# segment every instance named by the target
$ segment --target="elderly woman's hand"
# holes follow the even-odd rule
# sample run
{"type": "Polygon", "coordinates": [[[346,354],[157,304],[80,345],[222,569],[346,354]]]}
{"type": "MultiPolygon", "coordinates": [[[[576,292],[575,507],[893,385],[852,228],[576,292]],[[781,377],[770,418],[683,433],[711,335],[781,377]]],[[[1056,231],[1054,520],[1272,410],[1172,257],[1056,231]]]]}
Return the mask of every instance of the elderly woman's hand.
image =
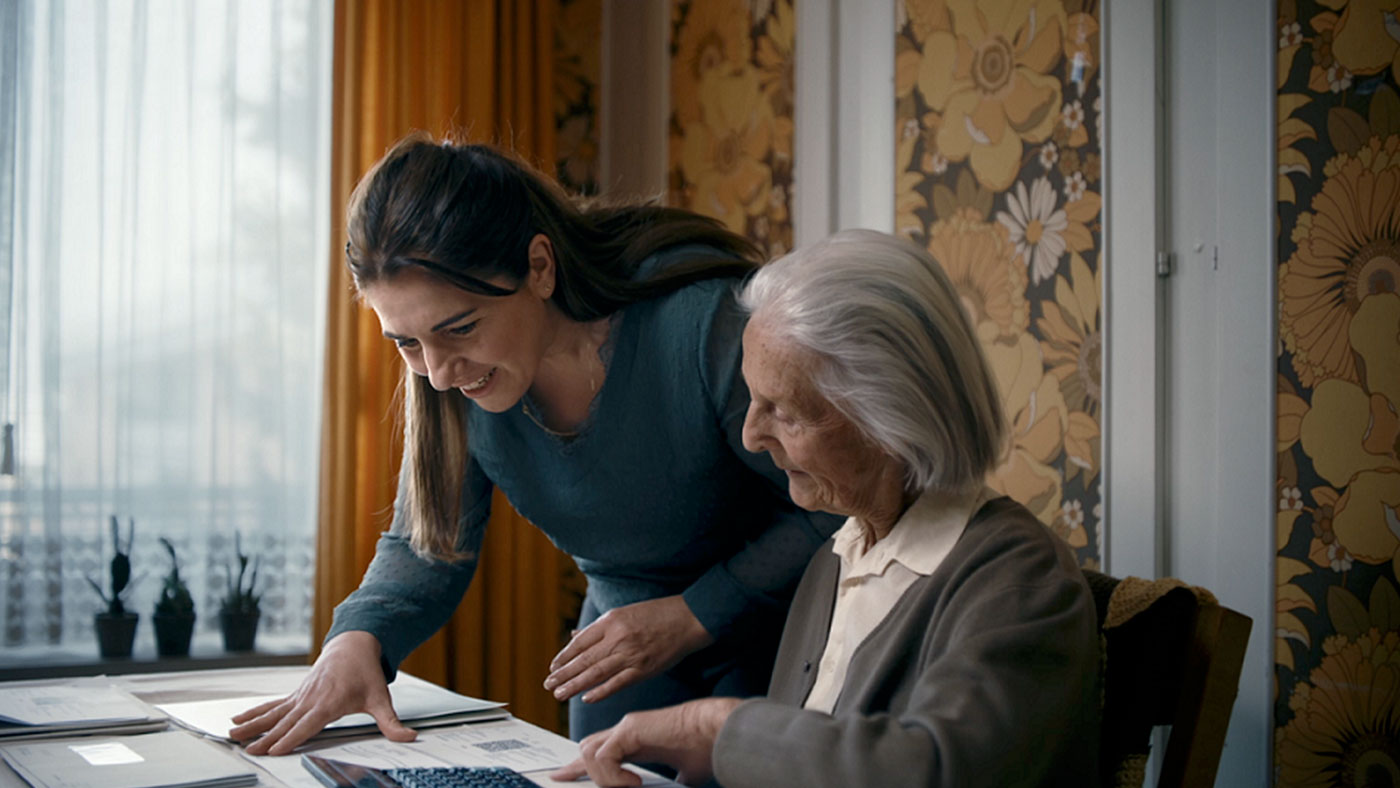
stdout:
{"type": "Polygon", "coordinates": [[[711,757],[714,742],[733,709],[743,701],[738,698],[705,698],[662,709],[626,714],[616,726],[589,736],[580,743],[580,758],[551,774],[554,780],[575,780],[587,774],[598,786],[641,786],[640,776],[621,767],[624,761],[663,762],[678,770],[677,781],[690,785],[708,782],[713,776],[711,757]]]}
{"type": "Polygon", "coordinates": [[[693,614],[681,596],[669,596],[612,609],[578,632],[552,662],[544,686],[561,701],[585,690],[584,702],[596,702],[625,687],[665,671],[689,654],[712,643],[714,639],[693,614]]]}

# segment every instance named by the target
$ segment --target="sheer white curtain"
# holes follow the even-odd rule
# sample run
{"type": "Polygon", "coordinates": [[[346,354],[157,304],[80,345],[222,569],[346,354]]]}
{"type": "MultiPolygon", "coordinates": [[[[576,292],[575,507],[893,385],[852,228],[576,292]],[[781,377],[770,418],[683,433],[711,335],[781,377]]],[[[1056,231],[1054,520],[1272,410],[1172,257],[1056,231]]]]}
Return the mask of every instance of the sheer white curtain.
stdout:
{"type": "Polygon", "coordinates": [[[263,563],[263,635],[309,633],[328,238],[332,6],[326,0],[0,0],[1,35],[0,155],[0,261],[3,420],[13,426],[13,473],[0,475],[0,615],[4,645],[89,643],[99,601],[82,577],[104,574],[111,550],[106,523],[109,514],[135,519],[134,585],[127,606],[143,615],[137,642],[151,640],[149,618],[167,563],[156,537],[175,543],[196,602],[200,630],[217,628],[218,600],[236,531],[263,563]]]}

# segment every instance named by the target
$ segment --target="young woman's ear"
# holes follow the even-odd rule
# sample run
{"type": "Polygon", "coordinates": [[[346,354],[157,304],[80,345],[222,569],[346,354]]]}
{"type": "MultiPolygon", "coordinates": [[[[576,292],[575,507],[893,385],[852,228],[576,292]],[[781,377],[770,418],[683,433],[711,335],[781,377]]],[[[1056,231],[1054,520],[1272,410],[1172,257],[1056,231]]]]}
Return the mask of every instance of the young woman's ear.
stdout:
{"type": "Polygon", "coordinates": [[[547,236],[541,233],[535,235],[531,240],[527,250],[529,267],[527,275],[527,287],[540,298],[548,300],[554,291],[556,276],[556,266],[552,244],[547,236]]]}

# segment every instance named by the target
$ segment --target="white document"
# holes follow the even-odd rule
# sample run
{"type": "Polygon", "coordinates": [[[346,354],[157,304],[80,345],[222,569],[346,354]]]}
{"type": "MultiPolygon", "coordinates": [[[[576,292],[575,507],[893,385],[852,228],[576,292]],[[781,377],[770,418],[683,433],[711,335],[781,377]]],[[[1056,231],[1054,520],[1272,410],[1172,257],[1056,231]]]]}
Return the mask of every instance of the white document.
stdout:
{"type": "MultiPolygon", "coordinates": [[[[409,675],[401,674],[389,687],[395,711],[403,723],[411,728],[505,717],[504,704],[464,696],[409,675]]],[[[286,696],[279,695],[248,696],[162,704],[156,706],[182,726],[200,733],[227,741],[229,731],[234,725],[232,717],[259,704],[286,696]]],[[[376,730],[374,719],[366,713],[355,713],[343,717],[329,724],[324,735],[350,735],[376,730]]]]}
{"type": "Polygon", "coordinates": [[[477,724],[427,732],[420,736],[421,745],[429,752],[449,764],[459,766],[504,766],[519,772],[526,772],[558,768],[578,758],[579,749],[577,744],[561,736],[515,719],[477,724]]]}
{"type": "MultiPolygon", "coordinates": [[[[377,769],[462,766],[509,766],[539,785],[583,788],[592,782],[560,782],[549,779],[547,774],[577,757],[578,747],[571,741],[518,720],[511,719],[503,722],[483,723],[422,733],[416,742],[400,743],[377,737],[345,742],[320,742],[300,749],[297,753],[312,752],[319,756],[377,769]],[[492,742],[499,745],[482,747],[477,746],[492,742]]],[[[280,756],[253,756],[243,752],[243,757],[289,788],[324,788],[301,764],[298,755],[280,756]]],[[[626,766],[643,778],[643,785],[678,788],[678,784],[637,768],[626,766]]]]}
{"type": "Polygon", "coordinates": [[[142,762],[144,759],[123,743],[111,740],[92,744],[70,744],[67,748],[82,757],[88,764],[95,766],[108,766],[142,762]]]}
{"type": "Polygon", "coordinates": [[[36,726],[62,725],[76,723],[104,723],[145,720],[151,717],[149,708],[129,694],[110,687],[38,686],[0,687],[0,722],[36,726]]]}
{"type": "Polygon", "coordinates": [[[283,666],[279,667],[245,668],[205,671],[191,671],[175,674],[131,674],[110,677],[108,682],[153,705],[188,701],[274,695],[285,696],[295,691],[310,672],[310,666],[283,666]]]}

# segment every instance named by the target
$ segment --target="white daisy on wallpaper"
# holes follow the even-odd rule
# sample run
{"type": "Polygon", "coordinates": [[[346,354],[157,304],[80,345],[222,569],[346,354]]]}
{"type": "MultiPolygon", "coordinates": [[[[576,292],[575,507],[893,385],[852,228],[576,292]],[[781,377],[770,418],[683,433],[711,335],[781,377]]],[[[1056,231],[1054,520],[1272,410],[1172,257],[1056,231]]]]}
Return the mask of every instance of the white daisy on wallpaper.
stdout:
{"type": "Polygon", "coordinates": [[[1036,284],[1053,277],[1066,250],[1066,243],[1061,234],[1068,224],[1065,211],[1056,207],[1056,191],[1047,177],[1036,178],[1028,193],[1025,182],[1018,182],[1014,193],[1005,194],[1008,211],[997,212],[997,219],[1005,227],[1018,253],[1029,268],[1032,282],[1036,284]]]}

